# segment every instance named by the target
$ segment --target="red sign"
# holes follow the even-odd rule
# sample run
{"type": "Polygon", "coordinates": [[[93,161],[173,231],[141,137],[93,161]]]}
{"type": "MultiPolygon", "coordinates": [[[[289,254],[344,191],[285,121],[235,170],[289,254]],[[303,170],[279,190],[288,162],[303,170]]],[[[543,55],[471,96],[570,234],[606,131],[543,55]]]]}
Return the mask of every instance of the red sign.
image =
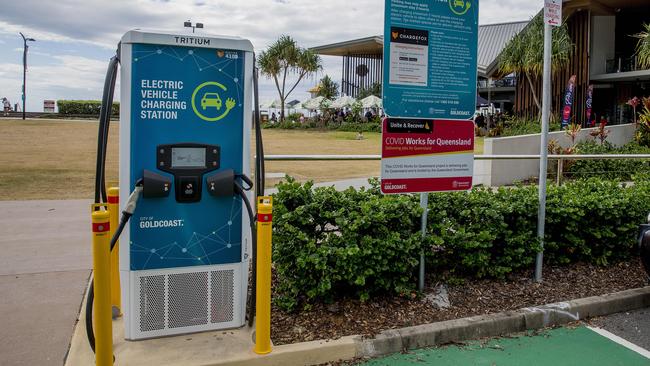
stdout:
{"type": "Polygon", "coordinates": [[[384,194],[413,193],[447,191],[458,191],[471,189],[473,173],[474,125],[472,121],[387,118],[383,120],[382,139],[381,189],[384,194]]]}

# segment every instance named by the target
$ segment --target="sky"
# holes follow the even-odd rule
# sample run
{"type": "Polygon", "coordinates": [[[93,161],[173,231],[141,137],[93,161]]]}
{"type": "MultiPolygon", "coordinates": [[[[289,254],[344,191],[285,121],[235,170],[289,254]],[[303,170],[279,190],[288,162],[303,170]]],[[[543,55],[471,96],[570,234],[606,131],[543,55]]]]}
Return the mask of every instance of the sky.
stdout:
{"type": "MultiPolygon", "coordinates": [[[[300,46],[305,48],[382,34],[384,1],[378,0],[100,0],[22,0],[4,2],[0,11],[0,97],[6,97],[13,103],[19,102],[21,94],[23,42],[19,32],[37,40],[29,44],[27,82],[27,111],[42,111],[44,99],[101,99],[104,78],[109,59],[115,53],[116,45],[123,34],[133,28],[166,30],[179,33],[192,31],[183,27],[183,21],[203,22],[205,33],[241,36],[250,40],[258,53],[284,34],[292,36],[300,46]]],[[[543,0],[480,0],[480,25],[530,19],[543,5],[543,0]]],[[[309,96],[307,90],[316,85],[318,80],[327,74],[340,83],[342,62],[341,57],[323,56],[323,71],[301,82],[288,99],[305,101],[309,96]]],[[[266,102],[279,98],[272,80],[260,78],[260,100],[266,102]]]]}

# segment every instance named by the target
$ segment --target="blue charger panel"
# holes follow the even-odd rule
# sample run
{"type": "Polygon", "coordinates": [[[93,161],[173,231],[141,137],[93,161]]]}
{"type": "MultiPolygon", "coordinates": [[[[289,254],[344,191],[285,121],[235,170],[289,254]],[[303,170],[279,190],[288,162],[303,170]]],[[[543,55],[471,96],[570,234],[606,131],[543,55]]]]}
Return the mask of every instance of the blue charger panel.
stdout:
{"type": "Polygon", "coordinates": [[[133,44],[132,51],[131,101],[130,182],[132,187],[143,175],[143,170],[147,169],[167,177],[173,182],[174,176],[157,168],[157,145],[191,143],[220,146],[220,168],[202,176],[201,201],[191,203],[180,203],[176,201],[173,184],[168,198],[140,199],[130,226],[130,270],[140,270],[183,267],[241,262],[242,228],[242,203],[239,197],[216,198],[208,194],[205,183],[206,177],[228,168],[242,173],[244,102],[244,52],[229,50],[145,44],[133,44]]]}

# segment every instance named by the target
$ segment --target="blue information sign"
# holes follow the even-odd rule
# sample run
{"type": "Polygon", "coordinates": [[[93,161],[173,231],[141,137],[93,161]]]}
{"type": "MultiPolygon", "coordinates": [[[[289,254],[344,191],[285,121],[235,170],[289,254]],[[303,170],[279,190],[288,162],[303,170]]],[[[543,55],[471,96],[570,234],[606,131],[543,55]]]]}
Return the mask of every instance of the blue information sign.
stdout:
{"type": "Polygon", "coordinates": [[[469,119],[474,115],[476,100],[477,61],[478,18],[478,0],[386,0],[385,5],[383,104],[386,115],[393,117],[456,119],[469,119]]]}

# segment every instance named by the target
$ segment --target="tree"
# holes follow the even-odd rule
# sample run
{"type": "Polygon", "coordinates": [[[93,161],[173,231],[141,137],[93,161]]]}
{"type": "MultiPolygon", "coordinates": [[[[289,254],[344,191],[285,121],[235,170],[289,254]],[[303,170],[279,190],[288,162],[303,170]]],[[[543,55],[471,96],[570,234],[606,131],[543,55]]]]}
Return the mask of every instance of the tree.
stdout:
{"type": "Polygon", "coordinates": [[[643,25],[644,31],[641,32],[633,36],[640,39],[639,40],[636,47],[636,52],[638,59],[638,63],[639,67],[644,68],[650,68],[650,23],[648,23],[643,25]]]}
{"type": "Polygon", "coordinates": [[[367,88],[361,88],[357,96],[358,99],[362,99],[371,95],[373,95],[380,98],[382,97],[382,85],[380,82],[376,82],[372,84],[367,88]]]}
{"type": "Polygon", "coordinates": [[[338,90],[339,86],[336,82],[331,79],[327,74],[319,81],[317,96],[321,96],[327,99],[332,99],[336,98],[339,94],[338,90]]]}
{"type": "Polygon", "coordinates": [[[284,108],[286,100],[303,78],[314,73],[322,68],[321,58],[310,50],[299,47],[296,42],[289,35],[283,35],[266,50],[260,53],[258,61],[258,67],[263,75],[274,80],[280,98],[281,106],[280,120],[284,121],[284,108]],[[286,79],[289,74],[294,74],[298,76],[297,81],[287,90],[286,79]]]}
{"type": "MultiPolygon", "coordinates": [[[[528,82],[531,90],[532,96],[540,114],[541,114],[541,105],[533,84],[531,77],[539,78],[543,72],[544,27],[543,16],[541,13],[534,17],[524,30],[512,38],[502,51],[499,58],[499,70],[501,74],[505,75],[513,73],[523,74],[528,82]]],[[[570,58],[573,48],[566,24],[558,27],[553,27],[552,36],[552,42],[551,63],[552,69],[566,65],[570,58]]]]}

